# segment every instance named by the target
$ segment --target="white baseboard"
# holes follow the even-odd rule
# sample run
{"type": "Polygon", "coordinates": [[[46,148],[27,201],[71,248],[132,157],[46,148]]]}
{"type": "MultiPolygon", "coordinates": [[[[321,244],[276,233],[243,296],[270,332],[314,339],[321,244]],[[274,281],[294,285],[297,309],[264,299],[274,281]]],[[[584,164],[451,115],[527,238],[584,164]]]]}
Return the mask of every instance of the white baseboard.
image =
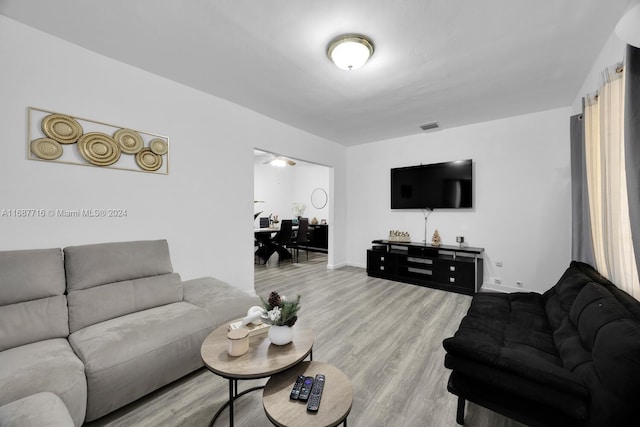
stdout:
{"type": "Polygon", "coordinates": [[[327,269],[333,270],[341,268],[347,266],[347,263],[345,262],[337,264],[327,264],[327,269]]]}
{"type": "Polygon", "coordinates": [[[352,263],[346,263],[346,265],[352,267],[361,268],[366,270],[366,264],[352,263]]]}

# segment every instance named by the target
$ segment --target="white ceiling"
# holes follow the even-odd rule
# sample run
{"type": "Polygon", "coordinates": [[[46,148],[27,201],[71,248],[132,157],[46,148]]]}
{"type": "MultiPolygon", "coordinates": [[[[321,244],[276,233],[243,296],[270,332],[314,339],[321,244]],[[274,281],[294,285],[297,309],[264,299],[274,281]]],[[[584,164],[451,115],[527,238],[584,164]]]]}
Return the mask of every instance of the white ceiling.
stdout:
{"type": "Polygon", "coordinates": [[[280,121],[347,146],[422,132],[419,125],[435,120],[445,128],[570,105],[597,56],[619,19],[635,0],[232,0],[0,0],[1,14],[104,55],[233,102],[280,121]],[[350,72],[339,70],[326,57],[326,45],[337,35],[356,32],[370,37],[375,45],[375,54],[363,68],[350,72]]]}

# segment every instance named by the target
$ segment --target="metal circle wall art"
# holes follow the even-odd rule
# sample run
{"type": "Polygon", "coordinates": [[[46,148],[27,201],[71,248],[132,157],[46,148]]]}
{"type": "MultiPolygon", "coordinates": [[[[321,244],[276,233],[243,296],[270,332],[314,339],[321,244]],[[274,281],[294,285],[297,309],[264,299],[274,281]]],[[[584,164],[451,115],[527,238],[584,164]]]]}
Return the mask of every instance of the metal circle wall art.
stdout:
{"type": "Polygon", "coordinates": [[[114,133],[113,137],[118,144],[123,153],[130,154],[136,154],[143,148],[144,144],[143,140],[139,133],[133,130],[129,129],[120,129],[114,133]]]}
{"type": "Polygon", "coordinates": [[[136,162],[140,168],[149,171],[155,171],[159,169],[163,164],[162,157],[157,154],[153,152],[149,148],[145,148],[137,153],[135,157],[136,162]]]}
{"type": "Polygon", "coordinates": [[[80,153],[89,163],[100,166],[106,166],[111,165],[118,161],[121,155],[121,151],[120,148],[113,138],[106,134],[98,132],[91,132],[81,136],[78,142],[78,149],[80,153]]]}
{"type": "Polygon", "coordinates": [[[40,138],[35,140],[31,141],[30,146],[31,151],[37,156],[42,159],[49,160],[53,160],[58,158],[63,154],[63,149],[61,145],[56,141],[52,139],[48,138],[40,138]]]}
{"type": "Polygon", "coordinates": [[[168,147],[165,141],[159,138],[155,138],[149,142],[149,147],[152,152],[160,156],[166,154],[168,151],[168,147]]]}
{"type": "Polygon", "coordinates": [[[32,107],[28,107],[28,156],[29,160],[50,161],[58,163],[100,167],[158,174],[169,174],[169,142],[167,137],[101,122],[32,107]]]}
{"type": "Polygon", "coordinates": [[[42,119],[41,125],[43,133],[48,137],[62,144],[71,144],[76,142],[83,133],[83,130],[80,124],[73,118],[62,114],[51,114],[42,119]]]}
{"type": "Polygon", "coordinates": [[[325,190],[321,188],[317,188],[312,191],[311,198],[311,202],[315,209],[323,209],[326,205],[328,200],[328,196],[325,190]]]}

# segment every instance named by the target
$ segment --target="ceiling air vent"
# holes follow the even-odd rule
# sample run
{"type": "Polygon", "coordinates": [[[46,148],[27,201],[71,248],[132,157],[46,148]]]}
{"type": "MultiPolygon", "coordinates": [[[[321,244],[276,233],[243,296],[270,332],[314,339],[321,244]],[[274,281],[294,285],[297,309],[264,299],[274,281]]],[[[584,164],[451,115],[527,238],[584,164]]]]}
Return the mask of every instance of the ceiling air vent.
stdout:
{"type": "Polygon", "coordinates": [[[434,122],[436,121],[432,122],[431,122],[421,125],[420,128],[424,131],[435,129],[440,127],[439,126],[438,122],[434,122]]]}

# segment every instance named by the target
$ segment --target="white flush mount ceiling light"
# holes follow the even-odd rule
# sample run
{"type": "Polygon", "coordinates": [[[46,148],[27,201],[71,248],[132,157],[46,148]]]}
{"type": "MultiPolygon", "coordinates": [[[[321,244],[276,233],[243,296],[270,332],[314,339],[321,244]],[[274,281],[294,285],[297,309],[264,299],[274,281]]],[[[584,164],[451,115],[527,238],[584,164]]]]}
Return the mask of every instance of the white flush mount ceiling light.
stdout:
{"type": "Polygon", "coordinates": [[[620,20],[615,28],[615,32],[618,37],[625,42],[635,47],[640,48],[640,3],[629,10],[620,20]]]}
{"type": "Polygon", "coordinates": [[[355,34],[346,34],[333,39],[329,44],[327,50],[327,56],[334,62],[336,66],[344,70],[350,71],[359,68],[364,65],[374,52],[374,46],[372,42],[364,36],[355,34]]]}

